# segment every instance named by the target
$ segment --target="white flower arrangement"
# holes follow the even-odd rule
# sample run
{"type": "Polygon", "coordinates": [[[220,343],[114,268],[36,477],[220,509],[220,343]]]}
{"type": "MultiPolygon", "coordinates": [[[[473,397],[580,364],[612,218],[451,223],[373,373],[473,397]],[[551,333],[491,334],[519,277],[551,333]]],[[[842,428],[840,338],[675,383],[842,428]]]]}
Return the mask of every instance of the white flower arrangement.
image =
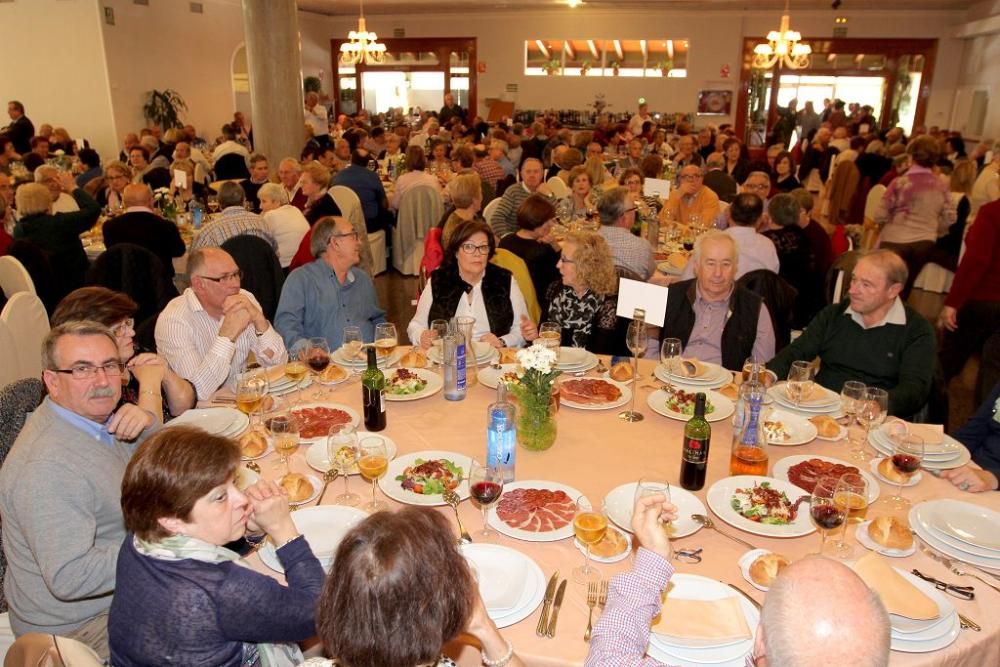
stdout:
{"type": "Polygon", "coordinates": [[[520,366],[525,370],[535,370],[543,374],[551,372],[552,368],[556,361],[556,353],[552,350],[540,344],[536,344],[529,347],[519,350],[516,355],[520,366]]]}

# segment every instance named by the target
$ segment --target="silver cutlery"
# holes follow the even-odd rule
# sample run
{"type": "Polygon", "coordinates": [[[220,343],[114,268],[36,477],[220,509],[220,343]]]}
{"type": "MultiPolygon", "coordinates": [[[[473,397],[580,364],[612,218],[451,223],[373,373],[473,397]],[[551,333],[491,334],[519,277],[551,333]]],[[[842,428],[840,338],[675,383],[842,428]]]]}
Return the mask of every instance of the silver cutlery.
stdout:
{"type": "Polygon", "coordinates": [[[970,629],[976,632],[981,631],[981,627],[973,621],[968,617],[962,614],[958,614],[960,621],[960,627],[963,629],[970,629]]]}
{"type": "Polygon", "coordinates": [[[730,534],[720,531],[715,525],[713,520],[708,516],[700,514],[692,514],[691,518],[706,528],[712,530],[714,530],[719,534],[745,546],[751,549],[756,549],[757,547],[741,539],[730,534]]]}
{"type": "Polygon", "coordinates": [[[543,601],[543,606],[536,629],[536,635],[540,637],[544,637],[548,626],[548,619],[549,611],[555,595],[559,574],[558,569],[552,576],[547,584],[543,601]]]}
{"type": "Polygon", "coordinates": [[[1000,586],[997,585],[974,573],[967,571],[963,568],[958,566],[952,566],[950,571],[959,576],[966,576],[971,577],[990,587],[995,591],[1000,592],[1000,586]]]}
{"type": "Polygon", "coordinates": [[[588,583],[587,600],[587,605],[589,610],[587,627],[584,636],[584,641],[589,642],[592,632],[592,620],[594,607],[596,606],[599,595],[601,582],[597,581],[592,581],[588,583]]]}
{"type": "Polygon", "coordinates": [[[971,576],[986,584],[995,590],[1000,591],[996,584],[979,576],[981,574],[997,579],[995,575],[970,565],[966,564],[961,565],[935,550],[914,534],[921,551],[922,551],[933,560],[940,563],[959,576],[971,576]],[[968,571],[968,567],[977,571],[978,575],[968,571]]]}
{"type": "Polygon", "coordinates": [[[762,605],[758,602],[746,592],[742,589],[734,584],[723,582],[728,586],[740,594],[745,598],[759,611],[762,609],[762,605]]]}
{"type": "Polygon", "coordinates": [[[545,635],[550,638],[554,638],[555,635],[558,616],[565,593],[567,582],[565,579],[559,585],[551,611],[551,615],[545,635]]]}
{"type": "Polygon", "coordinates": [[[598,363],[595,369],[598,374],[603,374],[609,372],[608,367],[604,364],[603,359],[598,358],[598,363]]]}
{"type": "Polygon", "coordinates": [[[458,511],[458,506],[462,499],[452,490],[445,490],[442,495],[444,501],[453,509],[460,532],[459,544],[466,544],[472,543],[472,539],[462,523],[458,511]]]}
{"type": "Polygon", "coordinates": [[[337,478],[340,473],[335,469],[331,469],[324,473],[323,477],[324,483],[316,500],[316,506],[320,504],[329,484],[337,478]]]}

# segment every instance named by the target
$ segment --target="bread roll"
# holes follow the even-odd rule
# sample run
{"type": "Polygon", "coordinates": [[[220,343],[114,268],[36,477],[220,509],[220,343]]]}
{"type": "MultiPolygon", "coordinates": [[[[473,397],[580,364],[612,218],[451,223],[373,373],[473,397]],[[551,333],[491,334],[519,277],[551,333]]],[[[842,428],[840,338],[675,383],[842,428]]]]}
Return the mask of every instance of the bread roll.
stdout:
{"type": "Polygon", "coordinates": [[[504,347],[499,349],[499,363],[506,364],[518,363],[517,355],[518,349],[504,347]]]}
{"type": "Polygon", "coordinates": [[[739,393],[739,386],[734,383],[730,383],[717,390],[720,394],[732,400],[738,399],[739,393]]]}
{"type": "Polygon", "coordinates": [[[427,365],[427,359],[425,354],[421,351],[411,348],[401,359],[399,363],[401,367],[410,368],[425,368],[427,365]]]}
{"type": "Polygon", "coordinates": [[[614,364],[610,370],[609,374],[612,379],[623,382],[631,380],[633,376],[633,366],[628,362],[619,362],[614,364]]]}
{"type": "Polygon", "coordinates": [[[823,437],[830,438],[836,437],[840,432],[840,426],[836,420],[827,415],[820,415],[810,418],[810,421],[817,427],[818,435],[823,437]]]}
{"type": "Polygon", "coordinates": [[[599,542],[591,546],[591,553],[596,556],[603,558],[609,558],[623,553],[628,547],[628,543],[624,535],[617,529],[609,526],[604,538],[599,542]]]}
{"type": "Polygon", "coordinates": [[[913,539],[911,531],[908,525],[898,518],[890,516],[879,516],[870,523],[867,528],[869,536],[877,543],[891,549],[907,550],[913,546],[913,539]]]}
{"type": "Polygon", "coordinates": [[[290,473],[281,478],[279,484],[286,493],[290,502],[297,502],[302,501],[309,497],[313,492],[313,488],[311,483],[308,478],[299,473],[290,473]]]}
{"type": "Polygon", "coordinates": [[[878,465],[878,472],[886,479],[894,483],[905,483],[909,478],[899,473],[893,465],[891,458],[887,457],[881,460],[878,465]]]}
{"type": "Polygon", "coordinates": [[[321,375],[321,381],[326,382],[338,382],[346,378],[348,374],[346,370],[343,368],[334,364],[330,364],[323,372],[321,375]]]}
{"type": "Polygon", "coordinates": [[[769,553],[761,556],[754,560],[749,569],[750,577],[754,582],[763,587],[770,587],[773,582],[783,568],[789,565],[789,560],[783,555],[773,553],[769,553]]]}
{"type": "Polygon", "coordinates": [[[260,456],[267,448],[267,440],[265,435],[261,432],[257,430],[250,430],[243,434],[239,439],[239,443],[242,455],[248,458],[254,458],[260,456]]]}

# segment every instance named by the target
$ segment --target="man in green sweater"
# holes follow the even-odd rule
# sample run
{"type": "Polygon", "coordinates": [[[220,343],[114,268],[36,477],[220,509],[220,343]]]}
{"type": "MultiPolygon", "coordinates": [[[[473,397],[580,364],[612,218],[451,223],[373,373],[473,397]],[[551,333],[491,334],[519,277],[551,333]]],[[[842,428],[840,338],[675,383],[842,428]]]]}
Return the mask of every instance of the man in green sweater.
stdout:
{"type": "Polygon", "coordinates": [[[775,356],[766,366],[781,378],[785,378],[793,361],[820,358],[821,364],[816,382],[838,393],[846,380],[858,380],[868,385],[886,389],[889,394],[889,414],[906,417],[916,414],[927,401],[931,384],[937,342],[931,324],[901,301],[899,295],[908,278],[907,266],[898,255],[888,250],[876,250],[866,254],[858,261],[852,276],[848,301],[826,306],[809,324],[801,336],[775,356]]]}

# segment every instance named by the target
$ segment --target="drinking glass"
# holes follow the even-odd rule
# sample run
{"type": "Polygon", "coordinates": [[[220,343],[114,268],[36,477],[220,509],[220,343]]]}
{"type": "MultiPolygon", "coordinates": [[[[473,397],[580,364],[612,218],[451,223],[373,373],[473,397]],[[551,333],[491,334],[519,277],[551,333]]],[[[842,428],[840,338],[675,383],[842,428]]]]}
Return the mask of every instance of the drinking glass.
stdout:
{"type": "Polygon", "coordinates": [[[787,393],[792,400],[796,408],[799,407],[803,397],[808,395],[813,386],[814,368],[809,361],[797,360],[792,363],[788,375],[786,389],[787,393]]]}
{"type": "Polygon", "coordinates": [[[848,427],[855,422],[859,402],[863,399],[865,392],[867,388],[865,384],[859,381],[846,381],[843,386],[841,392],[842,409],[846,416],[848,427]]]}
{"type": "Polygon", "coordinates": [[[560,357],[561,337],[562,333],[560,325],[554,322],[542,322],[538,330],[541,344],[555,352],[556,356],[556,363],[559,363],[560,357]]]}
{"type": "Polygon", "coordinates": [[[298,449],[300,427],[298,419],[290,412],[285,412],[274,416],[270,419],[269,426],[274,447],[278,454],[280,462],[284,467],[286,475],[290,473],[289,458],[298,449]]]}
{"type": "Polygon", "coordinates": [[[925,444],[923,439],[918,436],[906,433],[894,439],[894,444],[892,458],[893,467],[900,477],[895,494],[884,499],[885,506],[892,512],[900,512],[908,509],[911,503],[902,494],[903,487],[921,467],[925,452],[925,444]]]}
{"type": "Polygon", "coordinates": [[[309,372],[309,368],[306,361],[309,345],[308,339],[298,339],[291,347],[288,352],[288,361],[285,367],[285,375],[293,384],[295,394],[294,402],[298,404],[301,400],[301,383],[309,372]]]}
{"type": "Polygon", "coordinates": [[[327,440],[328,456],[331,466],[336,467],[344,481],[344,492],[333,499],[336,504],[351,506],[356,506],[360,499],[359,495],[350,492],[348,485],[348,476],[357,471],[356,466],[359,457],[357,436],[351,423],[330,427],[327,440]]]}
{"type": "Polygon", "coordinates": [[[869,503],[869,484],[865,477],[857,473],[846,473],[840,477],[833,501],[847,512],[846,518],[842,532],[839,540],[833,544],[833,556],[840,558],[849,558],[853,556],[853,547],[846,543],[847,524],[857,524],[864,521],[869,503]]]}
{"type": "Polygon", "coordinates": [[[596,508],[582,495],[576,501],[576,509],[573,526],[576,538],[586,546],[585,562],[583,566],[575,568],[573,572],[574,581],[585,585],[591,581],[596,581],[600,579],[600,572],[590,564],[591,546],[601,541],[604,537],[608,527],[608,519],[603,509],[596,508]]]}
{"type": "MultiPolygon", "coordinates": [[[[312,372],[316,381],[319,382],[322,375],[330,363],[330,352],[328,343],[326,339],[321,337],[314,337],[307,340],[305,360],[309,368],[312,372]]],[[[321,388],[316,396],[321,396],[325,394],[325,389],[321,388]]]]}
{"type": "Polygon", "coordinates": [[[471,463],[469,477],[470,493],[480,506],[483,518],[483,528],[474,534],[481,537],[492,537],[497,533],[488,528],[488,510],[494,503],[498,501],[502,493],[504,481],[503,467],[496,461],[488,462],[484,464],[474,459],[471,463]]]}
{"type": "Polygon", "coordinates": [[[364,344],[360,326],[344,326],[343,333],[342,355],[345,360],[352,363],[352,372],[355,374],[361,373],[361,368],[356,364],[360,363],[364,344]]]}
{"type": "Polygon", "coordinates": [[[395,324],[391,323],[380,323],[376,325],[374,342],[377,356],[388,360],[395,350],[398,344],[398,338],[395,324]]]}
{"type": "Polygon", "coordinates": [[[618,418],[628,422],[638,422],[644,419],[643,415],[635,411],[636,383],[639,376],[638,369],[638,358],[645,351],[647,342],[646,323],[640,319],[633,319],[629,325],[626,338],[626,344],[634,356],[634,369],[632,381],[632,395],[629,409],[618,414],[618,418]]]}
{"type": "Polygon", "coordinates": [[[449,330],[449,324],[447,320],[441,319],[435,319],[430,324],[430,330],[432,333],[432,338],[431,347],[437,350],[438,354],[443,360],[442,347],[442,342],[449,330]]]}
{"type": "Polygon", "coordinates": [[[655,476],[645,476],[639,479],[636,486],[633,499],[633,508],[636,502],[641,498],[658,495],[662,495],[667,503],[671,501],[671,489],[670,484],[663,475],[657,475],[655,476]]]}
{"type": "Polygon", "coordinates": [[[821,542],[818,554],[824,556],[827,536],[846,521],[847,510],[836,503],[834,499],[838,488],[839,476],[823,476],[817,482],[810,499],[810,516],[821,535],[821,542]]]}
{"type": "Polygon", "coordinates": [[[874,387],[868,387],[865,392],[856,410],[856,416],[860,424],[864,427],[866,434],[866,439],[870,437],[871,430],[881,425],[887,416],[888,404],[888,394],[886,390],[874,387]]]}
{"type": "Polygon", "coordinates": [[[682,351],[682,341],[677,338],[665,338],[661,344],[660,353],[660,358],[661,362],[668,374],[675,375],[678,373],[678,367],[682,351]]]}
{"type": "Polygon", "coordinates": [[[210,213],[217,213],[220,209],[220,205],[218,195],[208,195],[207,202],[210,213]]]}
{"type": "Polygon", "coordinates": [[[263,408],[265,398],[269,390],[269,384],[266,373],[263,369],[258,368],[246,371],[237,376],[236,389],[236,405],[239,410],[250,416],[253,424],[260,424],[260,414],[263,408]],[[256,414],[257,420],[253,419],[256,414]]]}
{"type": "Polygon", "coordinates": [[[384,439],[377,436],[369,436],[362,439],[358,446],[358,455],[357,466],[362,476],[372,482],[372,500],[362,508],[372,513],[388,509],[388,505],[376,499],[376,488],[378,479],[385,475],[388,465],[388,456],[384,439]]]}
{"type": "Polygon", "coordinates": [[[850,454],[852,459],[862,461],[866,461],[870,460],[871,456],[867,451],[865,447],[867,439],[867,430],[862,426],[858,424],[852,424],[847,427],[847,437],[850,447],[850,454]]]}

